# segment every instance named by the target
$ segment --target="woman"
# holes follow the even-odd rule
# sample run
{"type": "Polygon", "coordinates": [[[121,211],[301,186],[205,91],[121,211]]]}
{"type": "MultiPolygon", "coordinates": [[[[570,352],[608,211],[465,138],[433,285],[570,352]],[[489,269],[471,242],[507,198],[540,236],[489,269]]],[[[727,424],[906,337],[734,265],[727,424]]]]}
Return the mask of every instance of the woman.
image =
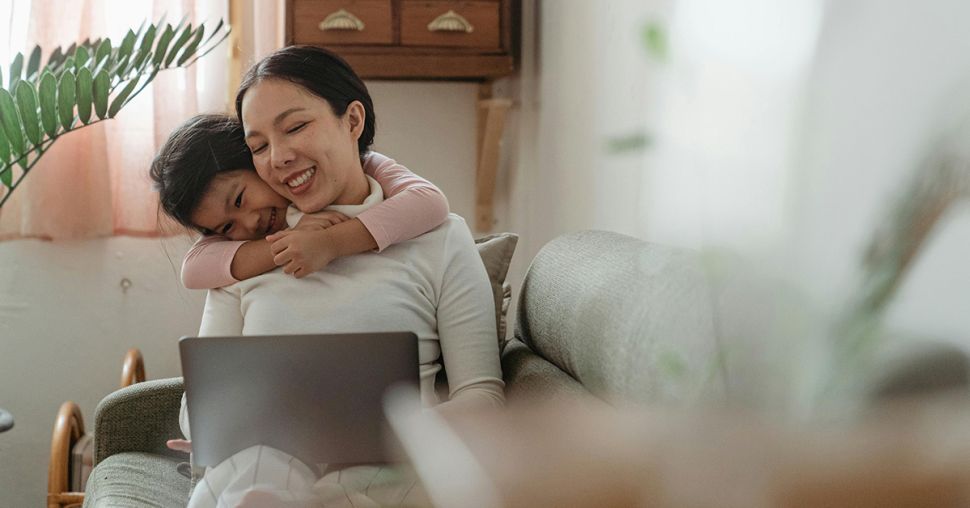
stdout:
{"type": "MultiPolygon", "coordinates": [[[[437,406],[442,410],[501,406],[504,401],[494,317],[494,306],[487,276],[463,219],[452,215],[442,225],[428,233],[384,250],[336,259],[325,270],[297,280],[275,271],[208,293],[200,335],[331,333],[409,330],[418,335],[422,401],[435,407],[434,378],[443,365],[449,374],[449,400],[437,406]]],[[[258,175],[278,193],[301,209],[327,209],[353,217],[382,201],[381,187],[363,173],[361,158],[374,139],[373,107],[365,86],[345,62],[325,50],[311,47],[288,47],[274,53],[252,67],[242,81],[235,104],[258,175]]],[[[380,466],[364,466],[328,473],[309,490],[303,489],[301,500],[310,503],[335,500],[360,505],[369,501],[382,505],[420,500],[413,475],[385,474],[380,466]]],[[[268,485],[254,490],[249,478],[231,472],[247,470],[239,462],[250,463],[258,456],[282,466],[288,459],[275,453],[255,454],[245,451],[206,474],[219,480],[217,486],[204,479],[195,490],[189,506],[213,506],[221,496],[228,504],[267,503],[267,494],[276,502],[285,497],[285,485],[268,485]]],[[[289,233],[283,230],[274,244],[275,255],[286,255],[289,233]]],[[[298,467],[292,471],[306,479],[307,467],[298,467]]],[[[287,222],[294,223],[301,215],[292,209],[287,222]]]]}

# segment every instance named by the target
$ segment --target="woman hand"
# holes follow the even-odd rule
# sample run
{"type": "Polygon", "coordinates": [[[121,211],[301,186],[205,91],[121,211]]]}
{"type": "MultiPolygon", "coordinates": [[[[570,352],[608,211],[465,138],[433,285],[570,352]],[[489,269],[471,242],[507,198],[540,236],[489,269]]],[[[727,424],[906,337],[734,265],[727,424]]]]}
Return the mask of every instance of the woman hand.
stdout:
{"type": "Polygon", "coordinates": [[[166,442],[167,447],[170,449],[187,453],[192,453],[192,444],[190,440],[178,439],[171,439],[166,442]]]}

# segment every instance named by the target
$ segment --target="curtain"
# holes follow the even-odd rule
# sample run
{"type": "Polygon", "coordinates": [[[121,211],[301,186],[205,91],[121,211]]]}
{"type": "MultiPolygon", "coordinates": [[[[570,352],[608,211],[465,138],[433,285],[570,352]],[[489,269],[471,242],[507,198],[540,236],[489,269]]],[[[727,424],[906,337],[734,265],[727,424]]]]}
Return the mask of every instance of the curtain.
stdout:
{"type": "MultiPolygon", "coordinates": [[[[78,130],[56,141],[0,211],[0,239],[33,238],[56,240],[95,238],[114,235],[153,236],[182,232],[161,216],[147,172],[152,158],[173,128],[192,115],[205,112],[232,112],[232,94],[237,77],[230,79],[231,56],[247,60],[238,69],[280,45],[282,38],[282,1],[234,0],[235,15],[245,21],[234,29],[235,52],[229,40],[187,69],[165,70],[113,119],[78,130]]],[[[230,22],[229,1],[193,0],[84,0],[68,2],[49,0],[15,0],[10,5],[10,28],[0,49],[0,63],[6,65],[18,51],[28,53],[36,43],[42,47],[45,59],[52,49],[91,37],[108,36],[117,44],[129,28],[134,29],[145,20],[155,22],[164,14],[173,25],[186,15],[190,22],[214,25],[220,18],[230,22]]]]}

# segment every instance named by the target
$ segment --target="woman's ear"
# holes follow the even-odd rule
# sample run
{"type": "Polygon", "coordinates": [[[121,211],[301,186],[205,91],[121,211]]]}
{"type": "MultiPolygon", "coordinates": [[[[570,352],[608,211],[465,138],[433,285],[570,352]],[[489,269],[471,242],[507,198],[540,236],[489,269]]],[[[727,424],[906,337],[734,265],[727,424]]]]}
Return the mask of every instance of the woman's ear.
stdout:
{"type": "Polygon", "coordinates": [[[365,109],[363,104],[359,101],[356,100],[351,102],[348,106],[344,116],[349,125],[351,134],[355,140],[359,139],[364,129],[365,121],[365,109]]]}

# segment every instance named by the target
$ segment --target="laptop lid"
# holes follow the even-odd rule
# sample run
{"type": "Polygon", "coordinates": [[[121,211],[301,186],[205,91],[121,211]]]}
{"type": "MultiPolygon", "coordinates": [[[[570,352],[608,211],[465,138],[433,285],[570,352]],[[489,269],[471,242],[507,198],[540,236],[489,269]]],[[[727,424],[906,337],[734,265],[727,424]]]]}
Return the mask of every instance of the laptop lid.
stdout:
{"type": "Polygon", "coordinates": [[[179,343],[195,462],[202,466],[215,466],[237,452],[258,444],[270,446],[295,456],[310,465],[318,463],[380,462],[390,459],[390,443],[386,443],[386,420],[383,410],[383,398],[388,388],[401,384],[419,388],[419,372],[417,336],[409,332],[386,333],[210,337],[183,337],[179,343]]]}

